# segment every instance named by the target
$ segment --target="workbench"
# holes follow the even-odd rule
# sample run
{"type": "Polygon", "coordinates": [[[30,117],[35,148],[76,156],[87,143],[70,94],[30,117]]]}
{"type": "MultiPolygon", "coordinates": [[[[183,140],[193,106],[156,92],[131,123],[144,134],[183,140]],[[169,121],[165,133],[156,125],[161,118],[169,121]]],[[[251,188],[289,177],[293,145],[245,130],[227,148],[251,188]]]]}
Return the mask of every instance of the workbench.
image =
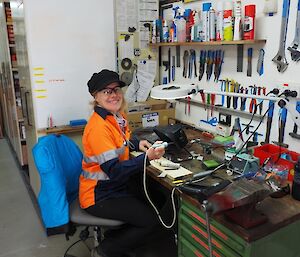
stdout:
{"type": "MultiPolygon", "coordinates": [[[[220,257],[300,257],[300,244],[299,240],[300,228],[300,201],[295,200],[289,195],[279,198],[275,198],[267,197],[261,202],[257,204],[256,209],[265,214],[268,219],[266,223],[257,226],[250,229],[246,229],[229,221],[223,213],[210,218],[210,225],[212,237],[213,256],[220,257]]],[[[178,257],[196,257],[209,256],[209,252],[205,214],[201,203],[196,199],[184,193],[178,193],[180,201],[178,216],[178,257]]],[[[147,169],[147,174],[166,188],[170,189],[175,186],[170,179],[156,177],[161,173],[153,167],[149,166],[147,169]]],[[[188,139],[199,137],[199,132],[192,130],[186,131],[188,139]]],[[[196,167],[195,160],[190,164],[187,162],[182,163],[186,168],[191,167],[192,169],[196,167]]],[[[197,150],[201,151],[201,147],[197,150]]]]}

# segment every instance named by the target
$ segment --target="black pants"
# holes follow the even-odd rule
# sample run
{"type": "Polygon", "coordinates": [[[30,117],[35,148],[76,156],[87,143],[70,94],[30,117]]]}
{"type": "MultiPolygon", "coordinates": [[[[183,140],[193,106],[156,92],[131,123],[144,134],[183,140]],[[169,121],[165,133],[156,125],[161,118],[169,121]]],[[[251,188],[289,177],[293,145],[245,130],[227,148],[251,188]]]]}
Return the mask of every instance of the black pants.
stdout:
{"type": "Polygon", "coordinates": [[[132,196],[110,199],[102,201],[86,209],[87,212],[95,216],[123,221],[126,223],[120,229],[111,231],[108,235],[102,242],[100,248],[110,257],[117,257],[129,251],[133,250],[147,242],[147,237],[157,228],[159,224],[157,216],[152,208],[144,201],[143,192],[141,192],[141,188],[140,175],[139,175],[131,178],[131,179],[128,185],[128,189],[132,195],[132,196]]]}

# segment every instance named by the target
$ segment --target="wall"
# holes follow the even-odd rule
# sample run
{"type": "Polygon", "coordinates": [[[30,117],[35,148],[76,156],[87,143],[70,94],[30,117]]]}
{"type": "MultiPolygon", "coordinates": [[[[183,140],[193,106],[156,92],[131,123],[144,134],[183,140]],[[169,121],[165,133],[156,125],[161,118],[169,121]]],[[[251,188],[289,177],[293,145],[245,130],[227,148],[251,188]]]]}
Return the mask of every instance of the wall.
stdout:
{"type": "MultiPolygon", "coordinates": [[[[275,64],[271,60],[278,52],[282,13],[282,0],[278,2],[278,13],[271,17],[266,16],[263,12],[264,1],[258,0],[242,0],[242,5],[252,4],[256,4],[256,24],[255,39],[267,39],[266,44],[261,44],[244,46],[243,73],[236,72],[237,60],[237,46],[217,46],[213,47],[209,46],[204,47],[205,50],[214,50],[221,49],[225,50],[225,54],[224,63],[222,69],[221,79],[229,78],[239,82],[243,86],[255,85],[267,87],[267,91],[277,87],[284,90],[283,83],[288,83],[288,88],[299,91],[300,87],[300,82],[297,75],[300,71],[300,64],[292,61],[290,55],[290,51],[285,51],[289,65],[287,70],[283,73],[278,72],[275,64]],[[259,48],[265,49],[264,70],[264,74],[260,77],[256,71],[259,48]],[[247,67],[247,51],[248,47],[253,47],[252,73],[252,77],[247,77],[246,73],[247,67]]],[[[181,68],[176,68],[176,75],[175,84],[189,84],[194,83],[204,89],[220,91],[220,83],[208,82],[203,78],[199,84],[198,79],[187,79],[182,77],[182,58],[184,50],[188,50],[193,47],[181,47],[181,68]]],[[[176,114],[177,118],[194,124],[198,127],[200,119],[206,119],[206,111],[199,107],[191,106],[191,111],[190,115],[186,115],[184,111],[185,107],[184,103],[177,104],[176,114]]],[[[291,0],[290,12],[287,39],[286,42],[286,48],[290,45],[294,38],[295,32],[296,17],[297,11],[297,0],[291,0]]],[[[289,113],[286,126],[284,142],[288,144],[292,150],[299,151],[300,141],[291,138],[287,133],[292,132],[294,123],[289,113]]],[[[278,140],[278,115],[279,109],[276,104],[273,120],[271,134],[271,140],[278,140]]],[[[202,9],[202,5],[204,1],[199,1],[186,5],[180,4],[187,8],[190,7],[193,9],[202,9]]],[[[265,140],[266,118],[258,132],[264,135],[258,138],[259,142],[265,140]]],[[[167,60],[167,55],[168,47],[163,47],[163,60],[167,60]]],[[[197,52],[197,64],[198,66],[200,47],[194,47],[197,52]]],[[[161,83],[163,75],[165,77],[164,68],[161,68],[161,83]]],[[[201,101],[200,95],[193,97],[194,100],[201,101]]],[[[264,110],[267,110],[268,104],[268,100],[264,104],[264,110]]],[[[220,103],[220,97],[216,97],[216,104],[220,103]]],[[[247,119],[241,119],[241,123],[246,123],[247,119]]],[[[214,7],[217,1],[211,1],[214,7]]],[[[175,48],[171,48],[173,54],[175,54],[175,48]]],[[[258,122],[253,122],[255,128],[258,122]]],[[[164,15],[169,15],[167,10],[164,15]]],[[[242,9],[244,14],[244,7],[242,9]]]]}

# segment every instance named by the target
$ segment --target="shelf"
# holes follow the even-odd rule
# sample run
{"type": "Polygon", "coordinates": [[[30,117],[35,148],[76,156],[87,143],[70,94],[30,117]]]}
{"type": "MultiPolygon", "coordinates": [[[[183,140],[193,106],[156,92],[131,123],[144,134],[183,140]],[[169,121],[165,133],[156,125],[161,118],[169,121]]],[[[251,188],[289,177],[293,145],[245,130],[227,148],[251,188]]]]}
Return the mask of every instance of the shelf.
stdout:
{"type": "Polygon", "coordinates": [[[18,71],[18,68],[12,68],[12,71],[18,71]]]}
{"type": "Polygon", "coordinates": [[[151,43],[148,45],[152,47],[169,46],[210,46],[229,45],[249,45],[262,43],[262,44],[266,43],[266,40],[264,39],[259,39],[257,40],[246,40],[228,41],[218,41],[200,42],[181,42],[163,43],[157,43],[153,44],[151,43]]]}
{"type": "Polygon", "coordinates": [[[9,44],[9,47],[16,47],[16,45],[14,44],[9,44]]]}
{"type": "Polygon", "coordinates": [[[59,126],[51,128],[47,128],[38,130],[39,133],[52,134],[65,134],[78,132],[82,132],[84,131],[85,125],[81,126],[76,126],[72,127],[68,125],[64,125],[66,126],[59,126]]]}

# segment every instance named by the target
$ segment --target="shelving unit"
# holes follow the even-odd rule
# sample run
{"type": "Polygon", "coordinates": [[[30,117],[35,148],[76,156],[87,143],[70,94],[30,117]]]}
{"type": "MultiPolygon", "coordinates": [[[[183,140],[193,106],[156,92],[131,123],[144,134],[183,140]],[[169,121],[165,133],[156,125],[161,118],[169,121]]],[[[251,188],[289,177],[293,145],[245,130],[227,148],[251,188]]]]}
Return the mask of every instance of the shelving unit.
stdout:
{"type": "Polygon", "coordinates": [[[259,39],[255,40],[247,40],[227,41],[219,41],[199,42],[180,42],[160,43],[156,43],[154,44],[150,43],[149,45],[152,47],[171,46],[211,46],[230,45],[247,45],[262,44],[266,43],[266,40],[264,39],[259,39]]]}
{"type": "Polygon", "coordinates": [[[28,164],[27,157],[26,135],[22,103],[22,99],[17,56],[16,49],[16,45],[14,29],[14,21],[13,21],[11,8],[9,2],[4,2],[2,8],[0,8],[1,16],[0,22],[5,23],[4,30],[0,32],[5,36],[0,39],[1,48],[3,52],[0,54],[6,57],[2,59],[0,74],[2,79],[0,80],[3,93],[2,96],[2,103],[5,114],[4,117],[5,131],[11,145],[16,154],[16,155],[21,167],[25,168],[28,164]]]}

